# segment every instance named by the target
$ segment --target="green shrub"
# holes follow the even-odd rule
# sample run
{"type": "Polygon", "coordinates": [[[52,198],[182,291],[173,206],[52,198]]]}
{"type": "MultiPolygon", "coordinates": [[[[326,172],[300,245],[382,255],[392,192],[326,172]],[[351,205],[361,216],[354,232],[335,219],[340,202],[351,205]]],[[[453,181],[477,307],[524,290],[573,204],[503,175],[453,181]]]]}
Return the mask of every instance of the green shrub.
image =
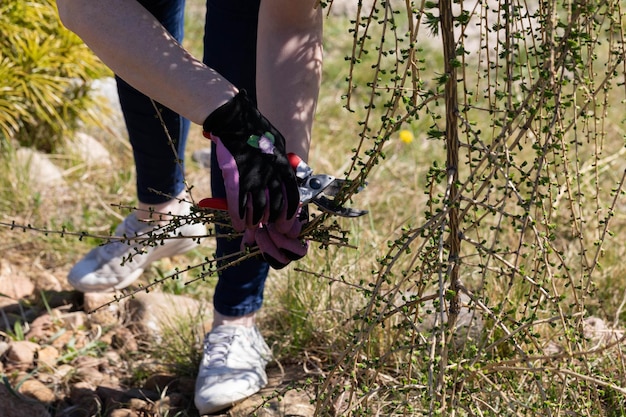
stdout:
{"type": "Polygon", "coordinates": [[[62,142],[62,138],[76,127],[79,121],[93,119],[93,113],[89,111],[93,103],[88,93],[91,80],[107,75],[108,70],[82,42],[78,37],[62,26],[53,0],[39,0],[31,1],[9,0],[0,3],[0,58],[0,142],[3,146],[13,139],[24,146],[31,146],[47,152],[54,151],[62,142]]]}

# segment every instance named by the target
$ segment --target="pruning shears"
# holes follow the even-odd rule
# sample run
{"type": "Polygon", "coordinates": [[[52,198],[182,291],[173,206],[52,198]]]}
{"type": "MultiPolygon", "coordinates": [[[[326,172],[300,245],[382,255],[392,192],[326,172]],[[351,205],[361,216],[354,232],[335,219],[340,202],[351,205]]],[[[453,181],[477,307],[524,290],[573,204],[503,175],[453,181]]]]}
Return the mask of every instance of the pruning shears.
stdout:
{"type": "MultiPolygon", "coordinates": [[[[325,174],[313,174],[313,169],[298,156],[292,153],[288,153],[288,158],[297,179],[300,198],[300,204],[305,205],[312,203],[317,206],[321,211],[336,215],[343,217],[358,217],[367,214],[368,210],[361,210],[345,207],[337,203],[334,199],[347,184],[348,180],[339,179],[333,176],[325,174]]],[[[227,210],[227,203],[225,198],[206,198],[198,202],[199,207],[221,210],[227,210]]],[[[357,192],[363,188],[361,187],[357,192]]]]}

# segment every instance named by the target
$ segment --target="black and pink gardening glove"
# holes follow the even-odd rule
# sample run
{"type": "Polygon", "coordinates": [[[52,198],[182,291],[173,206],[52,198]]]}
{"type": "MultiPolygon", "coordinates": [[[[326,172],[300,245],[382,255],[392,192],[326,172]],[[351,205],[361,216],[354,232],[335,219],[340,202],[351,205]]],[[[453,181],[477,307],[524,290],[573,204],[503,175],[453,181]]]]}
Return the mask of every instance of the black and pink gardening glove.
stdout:
{"type": "Polygon", "coordinates": [[[222,173],[225,185],[228,209],[234,229],[240,232],[249,229],[256,230],[260,224],[269,225],[281,234],[290,232],[294,225],[299,204],[299,193],[295,175],[286,155],[285,140],[281,133],[260,113],[242,89],[234,98],[211,113],[203,123],[203,135],[216,143],[218,163],[222,173]]]}
{"type": "MultiPolygon", "coordinates": [[[[308,206],[303,206],[299,208],[296,218],[290,229],[286,231],[279,231],[274,223],[265,224],[260,222],[257,227],[251,228],[246,228],[243,234],[241,245],[241,250],[244,251],[250,249],[254,251],[256,247],[261,255],[269,265],[275,269],[280,269],[285,267],[292,261],[298,260],[306,255],[309,245],[307,240],[300,237],[301,232],[304,226],[308,221],[308,206]]],[[[204,198],[197,203],[199,207],[208,209],[228,211],[228,205],[226,199],[220,198],[204,198]]]]}
{"type": "Polygon", "coordinates": [[[274,269],[282,269],[292,261],[300,259],[306,255],[308,250],[308,241],[304,239],[299,238],[302,228],[308,220],[307,206],[303,206],[298,212],[296,220],[293,224],[292,228],[286,232],[279,232],[274,224],[261,224],[257,229],[246,229],[242,241],[242,248],[257,246],[266,262],[274,269]]]}

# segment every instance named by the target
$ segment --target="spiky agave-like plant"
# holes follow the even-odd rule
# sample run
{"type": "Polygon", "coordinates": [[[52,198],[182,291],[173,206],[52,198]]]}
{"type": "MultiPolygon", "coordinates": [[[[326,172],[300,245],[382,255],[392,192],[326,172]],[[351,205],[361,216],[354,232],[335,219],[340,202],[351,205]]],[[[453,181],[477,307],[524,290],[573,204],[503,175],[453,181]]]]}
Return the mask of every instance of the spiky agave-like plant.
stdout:
{"type": "Polygon", "coordinates": [[[109,71],[82,42],[78,37],[63,27],[59,19],[54,2],[50,0],[39,0],[26,2],[15,0],[8,0],[0,4],[0,31],[3,35],[0,39],[0,138],[3,144],[13,139],[23,146],[32,146],[47,152],[54,151],[61,143],[66,133],[75,129],[80,120],[95,120],[93,110],[93,100],[88,94],[91,80],[105,76],[109,71]]]}

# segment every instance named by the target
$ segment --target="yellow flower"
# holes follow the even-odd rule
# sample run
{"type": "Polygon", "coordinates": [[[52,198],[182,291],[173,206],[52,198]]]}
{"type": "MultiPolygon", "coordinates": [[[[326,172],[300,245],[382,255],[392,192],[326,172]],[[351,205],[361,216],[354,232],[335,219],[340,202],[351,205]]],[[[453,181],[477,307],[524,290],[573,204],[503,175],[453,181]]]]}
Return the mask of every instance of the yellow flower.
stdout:
{"type": "Polygon", "coordinates": [[[413,133],[409,130],[404,129],[399,132],[399,138],[402,142],[406,144],[410,144],[414,139],[413,133]]]}

